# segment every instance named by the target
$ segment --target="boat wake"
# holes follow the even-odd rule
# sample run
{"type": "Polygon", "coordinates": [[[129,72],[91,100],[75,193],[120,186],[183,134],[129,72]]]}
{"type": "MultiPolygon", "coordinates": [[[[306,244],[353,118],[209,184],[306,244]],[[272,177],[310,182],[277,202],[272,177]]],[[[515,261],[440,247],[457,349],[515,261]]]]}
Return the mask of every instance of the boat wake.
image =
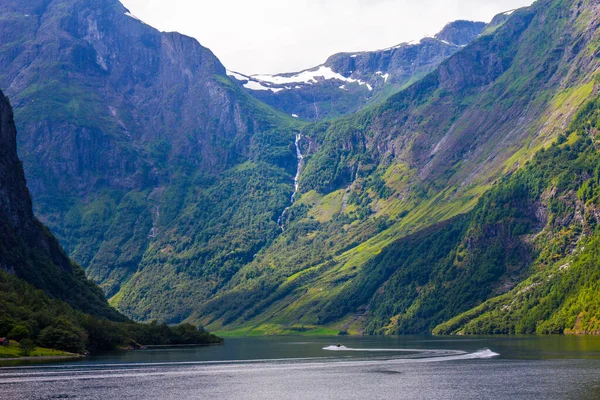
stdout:
{"type": "Polygon", "coordinates": [[[384,352],[407,353],[399,357],[383,358],[379,357],[360,359],[313,358],[295,359],[221,361],[211,362],[175,362],[111,364],[67,365],[0,368],[0,388],[5,385],[38,382],[57,382],[89,380],[128,379],[146,379],[150,377],[189,377],[207,375],[262,373],[279,373],[283,371],[294,371],[337,368],[380,368],[384,366],[392,367],[416,363],[438,362],[460,360],[485,359],[500,355],[488,349],[482,349],[471,353],[459,350],[399,349],[382,349],[350,348],[343,346],[328,346],[323,350],[361,352],[384,352]]]}
{"type": "Polygon", "coordinates": [[[496,357],[500,355],[487,348],[482,349],[471,353],[465,351],[459,350],[424,349],[409,349],[387,348],[350,348],[338,345],[339,346],[327,346],[322,349],[327,351],[356,352],[377,352],[381,353],[385,352],[408,353],[412,353],[414,359],[420,355],[424,356],[421,360],[426,359],[430,360],[434,359],[439,360],[450,360],[473,359],[482,359],[496,357]]]}

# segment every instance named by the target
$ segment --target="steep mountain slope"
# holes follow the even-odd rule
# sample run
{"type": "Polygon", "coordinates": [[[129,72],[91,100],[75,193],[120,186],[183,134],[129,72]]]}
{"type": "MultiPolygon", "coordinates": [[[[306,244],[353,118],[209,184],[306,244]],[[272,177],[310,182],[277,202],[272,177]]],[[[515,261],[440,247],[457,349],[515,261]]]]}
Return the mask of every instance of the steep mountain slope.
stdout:
{"type": "Polygon", "coordinates": [[[342,115],[354,112],[368,104],[379,102],[429,73],[443,61],[476,38],[486,26],[484,22],[456,21],[449,24],[440,32],[434,36],[425,38],[418,42],[401,44],[384,50],[353,53],[342,53],[331,56],[324,64],[302,72],[272,75],[259,75],[247,76],[234,72],[227,73],[239,83],[254,97],[288,114],[307,120],[318,120],[342,115]]]}
{"type": "MultiPolygon", "coordinates": [[[[117,0],[41,0],[33,3],[2,0],[3,17],[0,21],[2,36],[0,83],[13,100],[20,133],[20,150],[38,213],[57,235],[73,258],[85,267],[90,277],[100,284],[109,296],[114,296],[138,269],[146,251],[154,241],[170,229],[189,229],[190,215],[194,213],[193,249],[181,249],[193,277],[180,277],[186,284],[196,278],[217,283],[230,275],[262,246],[278,234],[277,217],[289,203],[296,167],[293,126],[297,122],[270,109],[245,93],[226,76],[225,69],[211,52],[192,39],[176,33],[161,33],[135,18],[117,0]],[[226,254],[231,265],[223,279],[209,264],[219,265],[226,254]],[[228,210],[242,215],[257,204],[262,212],[244,219],[231,215],[228,210]],[[273,183],[269,188],[259,184],[268,177],[273,183]],[[241,246],[236,245],[235,238],[243,238],[241,246]]],[[[157,287],[169,273],[164,272],[149,279],[157,287]]],[[[159,315],[178,318],[170,308],[159,315]]],[[[211,283],[203,292],[207,296],[216,283],[211,283]]]]}
{"type": "Polygon", "coordinates": [[[95,315],[119,320],[125,318],[109,307],[100,289],[94,284],[86,279],[84,272],[80,267],[69,260],[54,237],[50,233],[33,215],[31,199],[25,183],[25,179],[21,163],[17,157],[16,142],[16,133],[11,106],[0,91],[0,269],[15,275],[47,293],[52,297],[65,301],[75,308],[95,315]]]}
{"type": "MultiPolygon", "coordinates": [[[[504,174],[513,172],[565,130],[577,110],[597,89],[594,77],[600,67],[598,50],[600,5],[593,1],[584,2],[545,0],[513,13],[508,19],[441,64],[436,71],[377,107],[341,120],[309,126],[302,131],[307,157],[300,183],[302,195],[289,212],[286,232],[268,249],[258,254],[254,262],[242,269],[231,285],[192,317],[212,327],[262,332],[280,332],[297,326],[326,325],[333,328],[375,331],[386,325],[393,332],[428,332],[439,322],[515,286],[527,270],[529,250],[516,242],[507,259],[489,263],[475,262],[466,271],[461,285],[450,290],[453,275],[421,275],[413,286],[417,294],[429,286],[447,288],[428,299],[455,299],[442,314],[432,315],[432,306],[418,296],[413,297],[402,294],[405,282],[402,278],[386,285],[386,276],[395,270],[390,260],[408,258],[401,246],[409,249],[423,240],[421,236],[401,238],[465,213],[475,206],[479,197],[504,174]],[[373,310],[375,293],[382,302],[395,305],[394,312],[373,310]],[[390,259],[377,259],[389,247],[390,259]],[[404,320],[394,322],[389,319],[402,314],[404,320]],[[388,273],[381,265],[391,265],[388,273]]],[[[469,225],[450,224],[451,231],[439,231],[460,243],[469,225]]],[[[480,254],[472,260],[487,260],[498,247],[482,237],[480,254]]],[[[432,257],[406,263],[405,270],[415,271],[432,257]]],[[[437,266],[439,272],[453,267],[452,258],[437,266]]]]}
{"type": "Polygon", "coordinates": [[[508,293],[498,296],[436,328],[434,332],[439,334],[456,333],[464,334],[499,333],[504,334],[551,333],[600,334],[600,280],[598,264],[599,238],[598,222],[600,154],[598,150],[598,134],[600,127],[600,101],[597,97],[581,111],[567,133],[570,137],[564,137],[559,140],[561,144],[537,155],[531,163],[500,186],[519,187],[524,189],[511,195],[520,200],[516,205],[529,203],[542,223],[543,229],[525,233],[520,240],[531,242],[536,258],[531,267],[531,276],[508,293]]]}

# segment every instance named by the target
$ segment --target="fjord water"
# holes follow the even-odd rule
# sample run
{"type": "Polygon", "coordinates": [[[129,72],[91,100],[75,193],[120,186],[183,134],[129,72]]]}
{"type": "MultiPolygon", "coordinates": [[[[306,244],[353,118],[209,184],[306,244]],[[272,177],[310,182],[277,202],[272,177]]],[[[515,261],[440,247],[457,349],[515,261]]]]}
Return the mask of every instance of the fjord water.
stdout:
{"type": "Polygon", "coordinates": [[[594,337],[458,337],[266,337],[262,338],[231,338],[222,346],[186,348],[169,348],[115,353],[74,362],[44,365],[19,365],[0,369],[0,398],[7,399],[202,399],[428,399],[600,399],[600,338],[594,337]]]}

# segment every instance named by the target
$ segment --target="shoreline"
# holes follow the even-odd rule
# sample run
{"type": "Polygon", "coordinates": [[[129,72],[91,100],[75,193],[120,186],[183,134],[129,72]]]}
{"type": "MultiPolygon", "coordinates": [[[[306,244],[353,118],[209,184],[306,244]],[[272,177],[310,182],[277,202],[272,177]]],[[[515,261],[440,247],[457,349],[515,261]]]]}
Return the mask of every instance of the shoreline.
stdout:
{"type": "Polygon", "coordinates": [[[196,347],[203,347],[212,346],[223,345],[225,341],[222,341],[218,343],[191,344],[180,344],[158,345],[145,345],[144,348],[149,349],[171,348],[175,348],[196,347]]]}
{"type": "Polygon", "coordinates": [[[4,358],[0,358],[0,365],[4,361],[34,361],[38,360],[42,361],[51,360],[59,360],[72,359],[81,358],[85,356],[75,354],[68,356],[36,356],[20,357],[4,358]]]}

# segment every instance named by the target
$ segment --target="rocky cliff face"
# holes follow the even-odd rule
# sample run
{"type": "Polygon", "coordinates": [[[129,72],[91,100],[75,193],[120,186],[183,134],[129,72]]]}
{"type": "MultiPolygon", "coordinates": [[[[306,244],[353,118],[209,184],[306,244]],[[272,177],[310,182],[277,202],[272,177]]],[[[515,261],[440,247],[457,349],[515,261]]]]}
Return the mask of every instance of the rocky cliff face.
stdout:
{"type": "Polygon", "coordinates": [[[383,50],[352,53],[342,53],[331,56],[323,65],[298,73],[246,76],[236,73],[230,73],[250,94],[284,112],[309,120],[316,120],[329,118],[355,112],[366,105],[382,101],[393,93],[428,74],[443,61],[476,38],[487,27],[484,22],[456,21],[448,24],[441,32],[432,37],[425,38],[417,42],[405,43],[383,50]]]}
{"type": "Polygon", "coordinates": [[[0,268],[18,277],[43,290],[52,297],[64,300],[78,310],[113,319],[123,319],[114,310],[110,309],[100,289],[85,278],[83,270],[69,260],[54,237],[50,233],[33,215],[31,199],[26,186],[22,165],[17,155],[16,140],[16,132],[11,105],[0,91],[0,268]]]}
{"type": "MultiPolygon", "coordinates": [[[[25,179],[23,169],[20,161],[17,155],[16,132],[13,117],[12,108],[3,94],[0,98],[0,141],[2,145],[0,148],[0,210],[2,210],[2,216],[8,226],[15,231],[24,232],[29,232],[35,228],[31,225],[34,220],[32,208],[31,198],[25,184],[25,179]]],[[[3,269],[8,269],[7,265],[3,269]]]]}
{"type": "Polygon", "coordinates": [[[240,109],[240,103],[219,79],[226,80],[224,68],[212,53],[193,39],[176,33],[161,33],[135,18],[117,1],[97,1],[89,0],[67,1],[41,1],[36,7],[3,0],[2,6],[7,16],[0,24],[4,46],[0,59],[3,71],[0,83],[13,101],[20,122],[22,158],[28,166],[30,186],[36,198],[50,191],[70,192],[74,185],[83,195],[102,185],[126,189],[139,188],[159,181],[169,174],[159,164],[175,159],[191,167],[207,170],[221,170],[247,154],[248,136],[262,125],[240,109]],[[53,119],[47,117],[51,109],[57,114],[53,119]]]}

